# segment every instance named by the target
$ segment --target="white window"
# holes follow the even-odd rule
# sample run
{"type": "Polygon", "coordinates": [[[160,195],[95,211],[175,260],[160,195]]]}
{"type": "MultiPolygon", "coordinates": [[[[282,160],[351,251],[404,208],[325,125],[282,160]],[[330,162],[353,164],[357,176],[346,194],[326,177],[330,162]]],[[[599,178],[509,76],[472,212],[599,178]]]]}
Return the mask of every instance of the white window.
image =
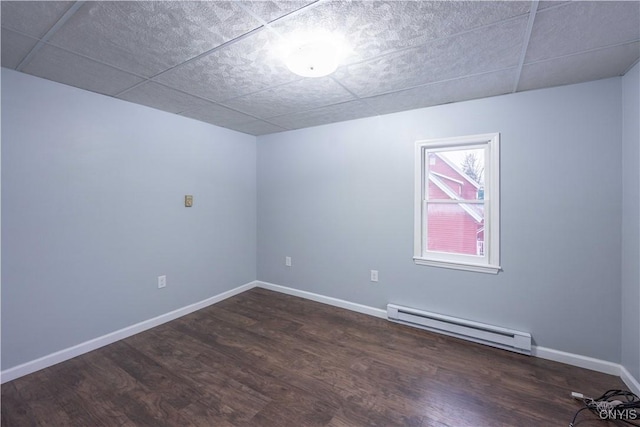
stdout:
{"type": "Polygon", "coordinates": [[[499,254],[499,133],[420,141],[416,141],[415,162],[415,191],[414,260],[416,264],[497,274],[500,269],[499,254]]]}

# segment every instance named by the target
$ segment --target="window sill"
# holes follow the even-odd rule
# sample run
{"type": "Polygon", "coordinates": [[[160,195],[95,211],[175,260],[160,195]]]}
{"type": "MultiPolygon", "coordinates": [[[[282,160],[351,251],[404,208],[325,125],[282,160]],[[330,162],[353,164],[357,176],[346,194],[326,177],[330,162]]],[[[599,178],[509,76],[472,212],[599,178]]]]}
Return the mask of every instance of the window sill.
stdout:
{"type": "Polygon", "coordinates": [[[429,266],[476,272],[492,274],[497,274],[501,270],[500,266],[484,264],[459,263],[448,261],[436,260],[414,257],[415,264],[429,266]]]}

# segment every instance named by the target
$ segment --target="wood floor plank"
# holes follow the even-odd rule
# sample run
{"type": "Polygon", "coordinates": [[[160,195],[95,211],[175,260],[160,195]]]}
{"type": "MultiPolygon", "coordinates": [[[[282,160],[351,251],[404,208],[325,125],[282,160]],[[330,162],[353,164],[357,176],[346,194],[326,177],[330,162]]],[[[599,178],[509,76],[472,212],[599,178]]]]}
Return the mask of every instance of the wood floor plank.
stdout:
{"type": "Polygon", "coordinates": [[[0,416],[2,427],[11,427],[36,426],[35,422],[32,418],[31,414],[31,410],[26,400],[22,398],[15,386],[15,384],[10,382],[2,385],[2,402],[0,416]]]}
{"type": "MultiPolygon", "coordinates": [[[[626,388],[619,378],[554,362],[503,351],[409,327],[327,305],[261,289],[254,289],[150,330],[3,385],[1,426],[192,426],[249,427],[315,426],[348,427],[371,426],[450,427],[517,426],[555,426],[568,424],[580,404],[569,397],[572,390],[595,396],[611,388],[626,388]]],[[[612,425],[582,413],[581,427],[612,425]]]]}
{"type": "MultiPolygon", "coordinates": [[[[273,366],[279,366],[293,373],[299,380],[308,379],[307,384],[301,384],[298,380],[297,384],[302,390],[307,390],[306,385],[311,390],[317,390],[320,386],[329,385],[328,389],[333,389],[333,393],[340,404],[345,399],[357,398],[353,391],[360,392],[371,389],[372,383],[359,373],[349,371],[348,367],[351,363],[354,357],[360,356],[361,352],[345,355],[339,352],[328,350],[314,343],[314,349],[309,351],[300,340],[292,339],[288,335],[278,334],[279,339],[279,345],[285,348],[295,348],[298,353],[295,359],[288,359],[278,363],[273,362],[273,366]]],[[[401,418],[400,414],[407,409],[405,405],[387,396],[384,407],[386,412],[390,413],[392,420],[401,418]]],[[[379,412],[371,404],[367,408],[370,414],[379,412]]],[[[322,394],[326,400],[331,393],[324,390],[322,394]]],[[[366,402],[371,399],[362,399],[366,402]]],[[[395,387],[395,383],[390,386],[395,387]]]]}
{"type": "MultiPolygon", "coordinates": [[[[198,396],[194,396],[191,401],[196,401],[206,408],[209,414],[214,413],[223,418],[233,421],[241,421],[250,419],[253,415],[269,402],[269,398],[252,389],[229,375],[228,365],[232,363],[229,359],[219,356],[217,361],[208,360],[203,363],[202,352],[209,349],[205,346],[198,346],[199,341],[191,342],[182,335],[178,335],[175,331],[166,330],[153,335],[154,339],[139,339],[134,336],[130,343],[165,366],[170,366],[173,372],[198,391],[198,396]],[[177,339],[181,340],[180,350],[173,352],[161,351],[162,343],[177,339]]],[[[194,406],[192,410],[200,410],[194,406]]]]}

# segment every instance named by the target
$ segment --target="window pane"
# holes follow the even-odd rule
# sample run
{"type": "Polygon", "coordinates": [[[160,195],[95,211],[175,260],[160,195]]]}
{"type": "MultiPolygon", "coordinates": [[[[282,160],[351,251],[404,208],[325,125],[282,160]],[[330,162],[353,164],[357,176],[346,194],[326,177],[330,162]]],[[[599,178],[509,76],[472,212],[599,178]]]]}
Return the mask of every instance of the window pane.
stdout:
{"type": "Polygon", "coordinates": [[[428,199],[475,200],[483,198],[484,166],[484,149],[464,149],[463,150],[435,151],[427,151],[427,160],[429,173],[428,186],[428,199]]]}
{"type": "Polygon", "coordinates": [[[484,256],[485,244],[484,221],[484,206],[480,204],[448,203],[432,203],[427,205],[427,250],[434,251],[461,254],[484,256]]]}

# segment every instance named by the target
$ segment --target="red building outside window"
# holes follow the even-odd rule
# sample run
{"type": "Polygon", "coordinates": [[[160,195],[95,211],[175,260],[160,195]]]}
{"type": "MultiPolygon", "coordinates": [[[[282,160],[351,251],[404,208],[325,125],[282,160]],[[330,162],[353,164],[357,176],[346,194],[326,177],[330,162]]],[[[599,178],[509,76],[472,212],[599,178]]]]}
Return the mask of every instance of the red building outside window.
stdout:
{"type": "Polygon", "coordinates": [[[472,176],[481,181],[482,177],[481,153],[474,153],[481,150],[470,150],[429,152],[427,157],[428,165],[428,203],[426,211],[427,219],[427,250],[442,252],[484,256],[484,205],[477,202],[483,198],[483,188],[481,182],[477,182],[472,176]],[[465,173],[463,167],[470,173],[465,173]],[[455,200],[459,202],[450,203],[455,200]]]}

